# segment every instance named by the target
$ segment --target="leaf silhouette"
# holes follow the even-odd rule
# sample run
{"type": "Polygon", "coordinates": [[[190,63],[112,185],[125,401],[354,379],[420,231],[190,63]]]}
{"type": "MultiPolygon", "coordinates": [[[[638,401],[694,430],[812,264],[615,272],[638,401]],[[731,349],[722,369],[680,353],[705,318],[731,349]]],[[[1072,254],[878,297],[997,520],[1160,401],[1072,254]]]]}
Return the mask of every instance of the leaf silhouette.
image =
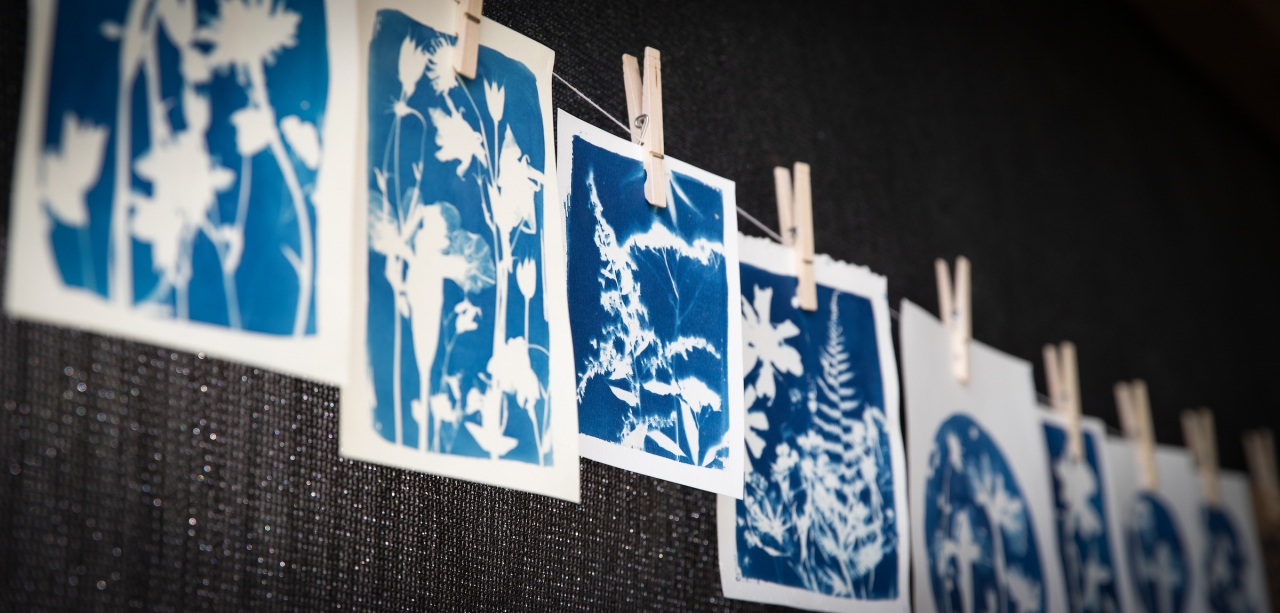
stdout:
{"type": "Polygon", "coordinates": [[[677,443],[661,431],[655,430],[648,430],[646,436],[658,444],[661,448],[677,457],[684,457],[685,455],[677,443]]]}
{"type": "Polygon", "coordinates": [[[85,226],[89,218],[85,197],[88,191],[97,183],[101,173],[109,129],[78,118],[73,112],[66,112],[62,119],[61,141],[58,148],[44,151],[41,159],[40,198],[58,220],[69,226],[85,226]]]}

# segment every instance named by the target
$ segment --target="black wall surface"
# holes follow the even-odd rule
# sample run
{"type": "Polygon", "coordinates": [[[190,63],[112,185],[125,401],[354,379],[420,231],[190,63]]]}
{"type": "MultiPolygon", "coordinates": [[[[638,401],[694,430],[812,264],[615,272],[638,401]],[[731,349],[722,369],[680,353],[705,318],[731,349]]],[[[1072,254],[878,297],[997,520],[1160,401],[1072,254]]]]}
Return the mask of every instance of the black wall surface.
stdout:
{"type": "MultiPolygon", "coordinates": [[[[556,72],[618,117],[625,113],[619,55],[652,46],[663,51],[667,153],[737,182],[740,206],[775,226],[771,167],[800,160],[813,164],[817,249],[888,275],[891,295],[936,308],[932,259],[965,254],[974,262],[974,337],[1038,364],[1041,344],[1069,338],[1079,344],[1085,412],[1117,425],[1110,385],[1120,378],[1144,377],[1150,384],[1160,442],[1181,443],[1176,411],[1201,404],[1216,408],[1223,465],[1243,469],[1238,435],[1245,427],[1280,424],[1275,374],[1280,367],[1280,150],[1118,0],[1059,2],[1009,0],[711,3],[664,0],[530,2],[488,0],[485,14],[557,50],[556,72]]],[[[0,330],[0,610],[148,610],[764,610],[720,595],[713,495],[583,461],[582,505],[339,459],[337,452],[337,390],[233,364],[106,337],[7,320],[0,330]]],[[[26,39],[26,5],[11,0],[0,11],[0,223],[6,223],[26,39]]],[[[614,124],[557,82],[555,105],[608,130],[614,124]]]]}

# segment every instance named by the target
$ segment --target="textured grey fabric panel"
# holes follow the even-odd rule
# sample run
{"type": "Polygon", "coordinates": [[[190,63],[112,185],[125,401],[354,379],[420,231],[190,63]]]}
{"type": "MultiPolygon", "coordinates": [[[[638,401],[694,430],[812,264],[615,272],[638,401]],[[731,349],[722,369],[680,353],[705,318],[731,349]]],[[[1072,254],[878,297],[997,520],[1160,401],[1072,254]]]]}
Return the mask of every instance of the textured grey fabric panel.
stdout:
{"type": "MultiPolygon", "coordinates": [[[[619,117],[625,108],[618,56],[651,45],[663,51],[667,153],[738,182],[739,205],[774,224],[771,166],[800,160],[813,163],[817,249],[890,275],[890,297],[933,305],[932,257],[965,253],[975,261],[975,337],[1032,360],[1044,341],[1070,337],[1080,345],[1086,412],[1114,420],[1109,385],[1120,377],[1145,376],[1152,385],[1160,440],[1179,442],[1176,409],[1201,402],[1217,407],[1225,465],[1243,465],[1236,441],[1241,428],[1276,420],[1274,387],[1280,329],[1277,305],[1280,151],[1182,63],[1121,3],[1102,0],[1062,3],[999,0],[952,2],[876,0],[847,5],[707,3],[489,0],[485,14],[557,50],[556,72],[619,117]]],[[[764,610],[720,596],[712,495],[584,461],[582,505],[339,459],[334,389],[194,355],[44,325],[0,322],[0,610],[182,610],[764,610]]],[[[0,196],[7,210],[25,43],[25,5],[12,1],[0,21],[0,196]]],[[[607,129],[613,124],[558,83],[554,104],[607,129]]]]}

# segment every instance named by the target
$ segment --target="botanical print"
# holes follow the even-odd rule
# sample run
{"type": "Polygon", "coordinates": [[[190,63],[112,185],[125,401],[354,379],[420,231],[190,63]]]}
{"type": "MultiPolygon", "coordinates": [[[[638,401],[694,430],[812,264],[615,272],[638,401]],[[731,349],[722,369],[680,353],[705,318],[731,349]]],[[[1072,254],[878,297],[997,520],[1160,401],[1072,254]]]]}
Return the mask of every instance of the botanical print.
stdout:
{"type": "Polygon", "coordinates": [[[929,577],[937,611],[979,613],[1032,613],[1046,610],[1036,536],[1032,524],[1032,517],[1017,480],[999,447],[974,420],[964,414],[956,414],[943,423],[936,433],[930,455],[924,500],[933,502],[923,505],[928,552],[929,577]]]}
{"type": "Polygon", "coordinates": [[[1251,562],[1248,557],[1248,553],[1231,516],[1221,508],[1205,507],[1203,514],[1203,521],[1206,534],[1206,554],[1203,564],[1203,573],[1206,578],[1209,606],[1212,613],[1262,613],[1252,601],[1245,584],[1251,575],[1251,562]]]}
{"type": "MultiPolygon", "coordinates": [[[[725,579],[726,595],[757,600],[749,594],[734,595],[729,583],[744,583],[764,589],[780,585],[828,597],[830,603],[861,606],[868,601],[892,602],[905,592],[901,580],[900,508],[901,472],[895,473],[895,452],[901,462],[900,428],[886,411],[885,377],[881,367],[888,330],[887,315],[883,277],[825,258],[819,267],[832,269],[817,285],[819,309],[808,313],[796,305],[796,277],[747,263],[756,260],[790,262],[790,250],[760,239],[740,238],[741,313],[744,354],[747,464],[743,499],[722,498],[721,509],[728,512],[731,531],[720,536],[734,541],[731,575],[725,579]],[[832,276],[842,283],[827,285],[832,276]]],[[[764,601],[794,603],[779,590],[780,599],[764,601]]]]}
{"type": "MultiPolygon", "coordinates": [[[[968,382],[959,382],[952,371],[951,333],[934,315],[904,299],[899,316],[909,463],[908,484],[912,502],[911,521],[914,606],[921,613],[1067,613],[1070,609],[1059,544],[1053,464],[1042,415],[1037,408],[1031,364],[973,340],[969,344],[970,376],[968,382]]],[[[1087,481],[1072,473],[1070,500],[1091,501],[1087,481]]],[[[1098,512],[1087,504],[1076,513],[1098,512]]],[[[1093,519],[1077,516],[1076,521],[1093,519]]]]}
{"type": "Polygon", "coordinates": [[[1173,512],[1157,493],[1145,492],[1138,495],[1130,510],[1125,529],[1126,552],[1133,586],[1146,613],[1180,613],[1187,609],[1190,578],[1184,544],[1173,512]]]}
{"type": "Polygon", "coordinates": [[[1080,459],[1073,458],[1068,448],[1068,432],[1066,428],[1047,418],[1043,425],[1055,497],[1058,539],[1069,599],[1073,613],[1116,613],[1119,609],[1115,571],[1113,566],[1106,510],[1107,502],[1100,473],[1099,432],[1089,428],[1082,428],[1083,455],[1080,459]]]}
{"type": "MultiPolygon", "coordinates": [[[[9,302],[23,313],[153,339],[146,323],[129,330],[124,322],[164,321],[249,332],[284,339],[317,337],[318,223],[342,211],[318,207],[330,100],[329,18],[323,0],[61,0],[51,21],[52,52],[35,52],[48,68],[42,106],[28,112],[42,115],[30,192],[20,186],[19,206],[32,209],[16,215],[15,233],[24,235],[21,252],[31,245],[31,258],[10,258],[36,270],[21,278],[35,278],[37,296],[68,296],[84,307],[68,318],[56,304],[46,314],[26,295],[9,302]]],[[[232,357],[242,351],[230,344],[197,347],[232,357]]],[[[178,333],[169,335],[178,346],[196,344],[178,333]]],[[[37,14],[52,11],[52,3],[34,3],[37,14]]],[[[262,357],[243,350],[249,361],[262,364],[262,357]]]]}
{"type": "Polygon", "coordinates": [[[732,184],[668,159],[670,197],[667,208],[651,207],[643,197],[644,170],[637,147],[561,114],[561,153],[568,225],[568,280],[575,294],[571,306],[579,422],[586,456],[612,463],[620,461],[609,447],[630,450],[634,464],[623,467],[722,493],[741,492],[741,431],[739,355],[737,293],[736,224],[732,184]],[[680,476],[702,473],[701,482],[680,476]]]}
{"type": "MultiPolygon", "coordinates": [[[[553,55],[538,45],[530,59],[496,48],[482,37],[475,80],[458,76],[452,66],[455,38],[448,20],[433,20],[440,3],[426,3],[425,15],[414,15],[412,3],[396,8],[365,2],[368,29],[364,118],[366,122],[367,283],[362,304],[364,377],[369,406],[359,427],[365,434],[371,429],[382,442],[363,446],[344,445],[344,453],[424,470],[576,498],[576,477],[570,494],[542,489],[531,483],[502,483],[497,477],[503,466],[522,465],[554,474],[577,470],[576,445],[564,445],[574,434],[557,429],[556,384],[552,384],[556,361],[554,310],[563,304],[563,289],[553,294],[549,279],[562,272],[560,220],[548,203],[555,203],[547,100],[542,89],[553,55]]],[[[519,36],[487,21],[482,29],[497,39],[519,36]]]]}

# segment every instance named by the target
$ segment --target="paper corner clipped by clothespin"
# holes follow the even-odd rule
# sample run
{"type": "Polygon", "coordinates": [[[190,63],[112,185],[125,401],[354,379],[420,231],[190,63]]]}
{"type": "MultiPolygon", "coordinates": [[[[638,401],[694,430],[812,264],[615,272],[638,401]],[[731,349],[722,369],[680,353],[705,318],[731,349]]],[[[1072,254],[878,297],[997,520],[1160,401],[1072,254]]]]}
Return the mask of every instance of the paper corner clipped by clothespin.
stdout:
{"type": "Polygon", "coordinates": [[[453,59],[453,67],[456,73],[469,79],[475,79],[478,62],[479,32],[482,15],[483,0],[454,0],[457,4],[455,18],[457,39],[453,59]]]}
{"type": "Polygon", "coordinates": [[[666,207],[667,179],[665,168],[665,158],[660,51],[647,46],[644,53],[643,74],[636,58],[628,54],[623,55],[624,86],[627,99],[628,117],[632,141],[642,146],[646,176],[644,191],[646,201],[656,207],[666,207]]]}
{"type": "Polygon", "coordinates": [[[1221,492],[1218,476],[1218,458],[1216,442],[1216,432],[1213,414],[1210,409],[1203,407],[1197,410],[1193,409],[1184,410],[1180,415],[1185,442],[1193,455],[1201,483],[1203,495],[1207,504],[1213,507],[1221,506],[1221,492]]]}
{"type": "Polygon", "coordinates": [[[1114,392],[1121,423],[1126,438],[1134,445],[1137,462],[1139,466],[1139,477],[1144,490],[1153,491],[1158,489],[1159,482],[1154,455],[1155,440],[1150,415],[1150,406],[1146,382],[1140,379],[1136,379],[1131,382],[1120,381],[1115,384],[1114,392]]]}
{"type": "Polygon", "coordinates": [[[1069,341],[1064,341],[1058,345],[1046,344],[1043,349],[1046,376],[1051,404],[1055,412],[1066,420],[1068,431],[1068,450],[1073,460],[1080,461],[1084,454],[1083,434],[1081,429],[1082,413],[1081,409],[1076,350],[1074,344],[1069,341]]]}
{"type": "Polygon", "coordinates": [[[954,285],[947,262],[941,258],[935,259],[935,269],[939,300],[939,314],[944,326],[950,333],[950,356],[953,374],[957,381],[963,385],[968,385],[971,374],[971,350],[972,330],[971,307],[971,268],[969,260],[964,256],[957,256],[955,267],[955,280],[954,285]]]}
{"type": "Polygon", "coordinates": [[[1259,510],[1259,524],[1273,530],[1280,529],[1280,473],[1277,469],[1277,464],[1273,433],[1269,427],[1244,432],[1242,439],[1252,481],[1255,505],[1259,510]]]}
{"type": "Polygon", "coordinates": [[[816,277],[814,267],[814,241],[812,203],[811,172],[809,164],[797,161],[794,166],[794,174],[784,167],[775,167],[774,174],[779,216],[780,235],[784,245],[792,247],[795,257],[797,283],[796,298],[801,309],[812,312],[817,310],[816,277]]]}

